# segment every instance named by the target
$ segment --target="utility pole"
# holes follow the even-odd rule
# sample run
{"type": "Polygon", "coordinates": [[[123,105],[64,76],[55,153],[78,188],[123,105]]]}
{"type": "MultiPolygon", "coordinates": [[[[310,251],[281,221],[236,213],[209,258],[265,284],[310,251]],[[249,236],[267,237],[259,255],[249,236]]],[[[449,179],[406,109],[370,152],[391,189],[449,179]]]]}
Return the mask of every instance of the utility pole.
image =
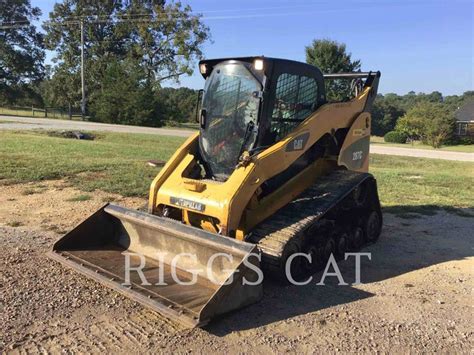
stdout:
{"type": "Polygon", "coordinates": [[[82,94],[81,109],[81,114],[83,121],[86,115],[86,99],[85,88],[84,67],[84,21],[82,18],[80,22],[81,38],[81,90],[82,94]]]}

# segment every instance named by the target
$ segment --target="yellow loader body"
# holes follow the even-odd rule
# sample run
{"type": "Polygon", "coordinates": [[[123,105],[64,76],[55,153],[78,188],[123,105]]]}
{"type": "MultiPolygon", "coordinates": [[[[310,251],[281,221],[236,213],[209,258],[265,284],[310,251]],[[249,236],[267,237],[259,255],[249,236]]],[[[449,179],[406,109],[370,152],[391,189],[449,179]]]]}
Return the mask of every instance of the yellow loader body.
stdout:
{"type": "MultiPolygon", "coordinates": [[[[182,144],[151,183],[147,213],[107,204],[58,241],[49,255],[56,260],[120,292],[169,318],[189,327],[202,326],[214,317],[258,301],[263,296],[262,269],[279,274],[292,254],[302,252],[307,253],[320,263],[334,253],[341,253],[348,248],[356,249],[363,245],[363,239],[373,243],[380,233],[381,215],[375,181],[368,172],[371,121],[370,108],[377,92],[379,73],[354,73],[327,75],[324,79],[365,79],[354,98],[345,102],[327,103],[323,75],[316,67],[291,61],[260,57],[202,61],[199,67],[206,81],[199,117],[200,129],[182,144]]],[[[297,264],[296,270],[309,270],[307,266],[297,264]]]]}
{"type": "MultiPolygon", "coordinates": [[[[347,166],[351,160],[318,160],[272,195],[253,203],[252,198],[258,199],[258,191],[262,183],[285,170],[304,153],[304,149],[288,151],[287,147],[299,137],[308,135],[306,146],[312,145],[324,135],[341,128],[350,127],[345,149],[339,156],[350,155],[352,143],[357,142],[364,145],[364,151],[368,153],[369,147],[371,118],[369,113],[361,113],[371,89],[367,89],[352,101],[345,103],[326,104],[309,117],[285,138],[257,155],[248,165],[237,167],[226,182],[194,180],[186,177],[186,173],[196,161],[195,155],[198,148],[199,132],[192,136],[184,143],[170,159],[151,184],[149,199],[149,213],[155,214],[164,206],[173,206],[181,208],[183,222],[222,235],[230,235],[242,240],[246,233],[263,220],[288,203],[313,183],[318,175],[322,175],[338,165],[347,166]],[[210,222],[209,216],[214,219],[215,223],[210,222]]],[[[355,171],[368,172],[368,154],[365,154],[358,167],[350,169],[355,171]]]]}

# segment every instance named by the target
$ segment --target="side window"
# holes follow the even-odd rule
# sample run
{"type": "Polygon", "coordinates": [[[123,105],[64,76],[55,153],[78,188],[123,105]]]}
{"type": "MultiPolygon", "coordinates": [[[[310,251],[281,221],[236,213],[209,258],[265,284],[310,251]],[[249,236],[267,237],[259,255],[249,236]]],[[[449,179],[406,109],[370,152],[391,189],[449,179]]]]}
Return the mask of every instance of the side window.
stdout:
{"type": "Polygon", "coordinates": [[[457,124],[459,125],[458,128],[458,135],[467,135],[467,128],[468,124],[466,123],[461,122],[457,124]]]}
{"type": "Polygon", "coordinates": [[[271,121],[271,130],[275,142],[282,138],[315,110],[316,106],[318,92],[315,78],[284,73],[278,77],[275,94],[275,99],[271,121]]]}

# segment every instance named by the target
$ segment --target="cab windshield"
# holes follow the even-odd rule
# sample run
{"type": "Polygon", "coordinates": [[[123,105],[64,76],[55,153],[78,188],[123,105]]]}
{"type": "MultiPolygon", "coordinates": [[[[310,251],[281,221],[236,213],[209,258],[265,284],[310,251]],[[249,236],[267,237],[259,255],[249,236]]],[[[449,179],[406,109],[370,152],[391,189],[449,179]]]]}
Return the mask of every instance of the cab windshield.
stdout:
{"type": "Polygon", "coordinates": [[[201,128],[200,141],[201,153],[213,177],[219,180],[224,180],[231,174],[238,162],[240,156],[244,150],[249,150],[256,140],[256,127],[260,100],[256,94],[261,88],[261,84],[242,63],[224,63],[215,66],[211,74],[206,81],[202,105],[202,109],[205,115],[205,125],[201,128]]]}

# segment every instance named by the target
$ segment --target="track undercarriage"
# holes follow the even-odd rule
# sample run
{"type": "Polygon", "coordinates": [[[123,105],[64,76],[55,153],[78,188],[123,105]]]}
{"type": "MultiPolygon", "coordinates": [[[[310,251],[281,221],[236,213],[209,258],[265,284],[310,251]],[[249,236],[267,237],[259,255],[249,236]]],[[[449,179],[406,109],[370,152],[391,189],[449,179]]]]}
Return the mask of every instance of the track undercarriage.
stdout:
{"type": "Polygon", "coordinates": [[[304,253],[311,256],[311,262],[306,258],[299,257],[292,260],[291,267],[291,273],[293,278],[297,279],[313,273],[325,266],[331,254],[338,258],[343,258],[345,252],[358,250],[367,244],[375,242],[381,233],[382,218],[375,180],[372,175],[365,173],[358,173],[345,170],[337,170],[321,179],[282,209],[255,228],[247,240],[256,244],[262,255],[262,267],[269,276],[280,279],[286,279],[285,266],[288,259],[294,253],[304,253]]]}

